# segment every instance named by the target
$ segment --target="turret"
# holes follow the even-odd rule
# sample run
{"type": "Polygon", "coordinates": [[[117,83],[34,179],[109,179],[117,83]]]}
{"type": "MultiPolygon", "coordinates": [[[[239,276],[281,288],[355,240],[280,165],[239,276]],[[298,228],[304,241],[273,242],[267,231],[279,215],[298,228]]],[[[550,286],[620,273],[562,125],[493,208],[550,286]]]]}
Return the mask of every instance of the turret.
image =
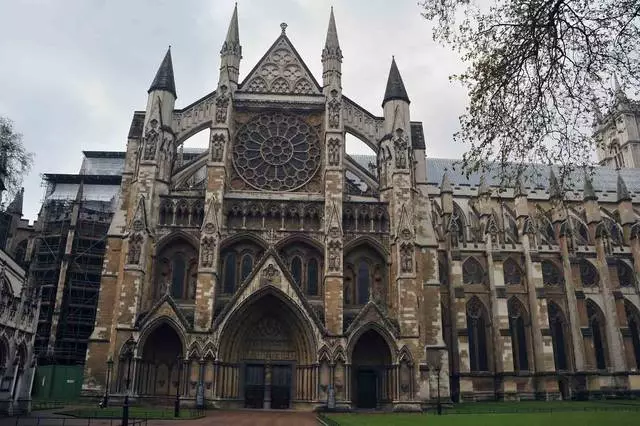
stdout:
{"type": "Polygon", "coordinates": [[[140,161],[157,169],[149,175],[165,182],[169,180],[171,172],[171,168],[175,154],[174,135],[171,129],[173,112],[176,99],[176,93],[170,46],[165,56],[148,91],[148,100],[145,115],[141,155],[140,161]]]}
{"type": "MultiPolygon", "coordinates": [[[[380,149],[383,158],[378,161],[381,166],[380,173],[387,175],[382,177],[383,187],[390,185],[393,174],[397,172],[410,174],[410,169],[412,165],[412,147],[410,125],[409,99],[394,58],[392,61],[382,105],[384,114],[384,135],[380,143],[380,149]]],[[[410,181],[405,182],[410,185],[410,181]]]]}
{"type": "Polygon", "coordinates": [[[597,200],[598,200],[590,177],[585,173],[584,179],[583,198],[584,205],[587,224],[597,223],[601,221],[601,215],[597,200]]]}
{"type": "Polygon", "coordinates": [[[478,191],[477,195],[478,195],[476,208],[481,217],[490,216],[492,212],[491,199],[491,189],[487,183],[486,178],[483,174],[479,179],[478,191]]]}
{"type": "Polygon", "coordinates": [[[452,200],[453,189],[447,172],[445,169],[442,179],[440,190],[440,195],[443,214],[447,215],[451,215],[453,212],[453,198],[452,200]]]}
{"type": "Polygon", "coordinates": [[[227,35],[220,52],[221,58],[219,86],[225,85],[233,90],[237,86],[238,82],[240,61],[242,57],[242,49],[240,44],[237,8],[237,3],[236,3],[228,29],[227,35]]]}
{"type": "Polygon", "coordinates": [[[514,189],[515,205],[515,211],[517,218],[529,216],[528,202],[527,197],[528,194],[520,178],[518,178],[514,189]]]}
{"type": "Polygon", "coordinates": [[[7,208],[7,213],[14,215],[18,218],[22,217],[23,210],[24,188],[21,188],[7,208]]]}
{"type": "Polygon", "coordinates": [[[620,221],[623,226],[628,225],[635,223],[636,219],[635,213],[633,209],[632,200],[629,192],[627,188],[626,184],[621,175],[618,171],[617,182],[617,196],[618,210],[620,217],[620,221]]]}
{"type": "Polygon", "coordinates": [[[322,52],[323,76],[323,87],[334,86],[341,87],[341,65],[343,56],[339,44],[333,9],[333,6],[331,9],[329,22],[324,49],[322,52]]]}
{"type": "Polygon", "coordinates": [[[170,126],[174,107],[177,97],[172,63],[171,50],[169,47],[152,83],[148,90],[148,99],[145,120],[145,128],[152,119],[156,119],[158,124],[170,126]]]}

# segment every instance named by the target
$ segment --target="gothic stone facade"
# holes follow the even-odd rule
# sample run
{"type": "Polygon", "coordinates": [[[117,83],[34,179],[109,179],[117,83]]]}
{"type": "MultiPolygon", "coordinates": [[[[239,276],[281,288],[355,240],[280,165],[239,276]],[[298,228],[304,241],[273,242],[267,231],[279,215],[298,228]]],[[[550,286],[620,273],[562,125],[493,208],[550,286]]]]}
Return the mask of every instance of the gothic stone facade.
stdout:
{"type": "Polygon", "coordinates": [[[635,212],[628,193],[607,204],[585,192],[585,201],[565,198],[543,189],[492,194],[488,181],[465,183],[461,177],[442,173],[446,161],[426,160],[422,124],[410,120],[409,99],[395,62],[391,66],[380,117],[368,112],[342,93],[341,74],[342,55],[332,12],[322,58],[322,86],[314,78],[283,31],[242,83],[238,79],[241,51],[235,10],[222,52],[218,89],[183,109],[175,109],[176,91],[169,51],[150,88],[146,111],[135,113],[129,135],[119,203],[109,233],[98,309],[86,359],[84,391],[88,394],[129,393],[138,398],[160,398],[180,394],[184,400],[222,407],[248,407],[313,409],[335,399],[335,406],[417,410],[436,399],[439,374],[441,396],[456,399],[558,397],[582,390],[640,388],[634,372],[640,357],[636,256],[640,255],[635,212]],[[183,161],[180,144],[202,129],[210,129],[209,148],[190,162],[183,161]],[[345,134],[356,136],[377,153],[374,157],[346,155],[345,134]]]}

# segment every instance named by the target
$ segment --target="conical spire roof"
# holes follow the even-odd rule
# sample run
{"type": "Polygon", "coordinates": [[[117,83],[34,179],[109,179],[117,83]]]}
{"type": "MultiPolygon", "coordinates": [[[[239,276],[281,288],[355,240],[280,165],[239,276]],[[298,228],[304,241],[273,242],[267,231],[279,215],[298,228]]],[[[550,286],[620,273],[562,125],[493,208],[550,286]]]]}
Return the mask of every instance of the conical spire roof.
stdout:
{"type": "Polygon", "coordinates": [[[392,61],[387,83],[386,89],[383,101],[383,105],[390,100],[403,100],[409,103],[410,101],[408,96],[403,82],[399,71],[394,58],[393,57],[392,61]]]}
{"type": "Polygon", "coordinates": [[[169,47],[152,83],[148,91],[149,92],[156,90],[162,90],[170,92],[177,98],[172,62],[171,51],[169,47]]]}
{"type": "Polygon", "coordinates": [[[583,198],[584,201],[590,201],[597,200],[598,198],[595,193],[595,191],[590,177],[585,173],[584,179],[583,198]]]}
{"type": "Polygon", "coordinates": [[[325,44],[325,48],[330,49],[335,48],[339,48],[339,44],[336,25],[334,16],[333,7],[331,7],[330,17],[329,22],[326,38],[325,44]]]}
{"type": "Polygon", "coordinates": [[[239,36],[238,14],[237,9],[237,4],[236,2],[234,9],[228,29],[227,35],[225,40],[221,51],[221,55],[232,54],[241,54],[241,50],[239,36]]]}
{"type": "Polygon", "coordinates": [[[620,173],[618,171],[617,182],[617,200],[618,202],[625,201],[630,201],[631,197],[626,185],[620,173]]]}
{"type": "Polygon", "coordinates": [[[24,188],[21,188],[7,208],[7,213],[10,213],[22,215],[23,207],[24,192],[24,188]]]}

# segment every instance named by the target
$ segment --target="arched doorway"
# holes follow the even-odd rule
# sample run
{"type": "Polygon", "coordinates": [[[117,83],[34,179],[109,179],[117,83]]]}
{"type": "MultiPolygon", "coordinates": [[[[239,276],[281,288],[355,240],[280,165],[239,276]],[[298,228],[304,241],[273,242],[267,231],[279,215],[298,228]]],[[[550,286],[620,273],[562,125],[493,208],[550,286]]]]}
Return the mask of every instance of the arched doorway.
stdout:
{"type": "Polygon", "coordinates": [[[283,409],[290,408],[293,400],[302,401],[311,401],[316,395],[317,379],[314,374],[314,356],[316,352],[316,346],[312,331],[306,319],[299,310],[284,294],[265,288],[264,293],[255,296],[241,307],[228,321],[221,335],[219,358],[222,366],[219,378],[220,397],[240,399],[246,408],[264,408],[283,409]]]}
{"type": "Polygon", "coordinates": [[[352,356],[352,400],[357,408],[377,408],[380,404],[389,401],[391,394],[392,359],[389,346],[383,337],[375,330],[371,329],[362,334],[358,339],[353,349],[352,356]]]}
{"type": "Polygon", "coordinates": [[[163,323],[153,330],[146,338],[143,344],[141,358],[138,368],[138,381],[137,385],[138,391],[141,395],[168,396],[175,395],[180,386],[183,362],[183,344],[176,330],[169,323],[163,323]]]}

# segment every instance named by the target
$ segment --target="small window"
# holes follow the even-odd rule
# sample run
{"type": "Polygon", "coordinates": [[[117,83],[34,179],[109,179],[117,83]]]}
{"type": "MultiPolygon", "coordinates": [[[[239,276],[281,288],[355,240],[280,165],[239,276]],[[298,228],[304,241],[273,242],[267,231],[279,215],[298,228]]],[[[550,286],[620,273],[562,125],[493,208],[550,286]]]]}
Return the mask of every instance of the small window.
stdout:
{"type": "Polygon", "coordinates": [[[223,292],[229,294],[233,293],[235,289],[236,273],[236,255],[232,252],[227,255],[225,259],[224,274],[224,279],[223,292]]]}
{"type": "Polygon", "coordinates": [[[297,256],[292,259],[291,264],[291,273],[293,278],[295,282],[298,286],[301,286],[302,280],[302,264],[301,259],[297,256]]]}
{"type": "Polygon", "coordinates": [[[357,304],[365,304],[369,301],[370,278],[369,266],[366,261],[361,261],[358,268],[357,279],[357,304]]]}
{"type": "Polygon", "coordinates": [[[318,263],[316,259],[312,259],[308,261],[307,272],[307,287],[308,294],[314,296],[318,294],[318,263]]]}
{"type": "Polygon", "coordinates": [[[172,296],[177,299],[182,299],[184,296],[184,287],[186,267],[184,257],[178,254],[173,261],[172,291],[172,296]]]}
{"type": "Polygon", "coordinates": [[[246,278],[250,275],[253,267],[253,259],[251,255],[247,254],[245,254],[242,259],[241,272],[241,281],[244,282],[246,278]]]}

